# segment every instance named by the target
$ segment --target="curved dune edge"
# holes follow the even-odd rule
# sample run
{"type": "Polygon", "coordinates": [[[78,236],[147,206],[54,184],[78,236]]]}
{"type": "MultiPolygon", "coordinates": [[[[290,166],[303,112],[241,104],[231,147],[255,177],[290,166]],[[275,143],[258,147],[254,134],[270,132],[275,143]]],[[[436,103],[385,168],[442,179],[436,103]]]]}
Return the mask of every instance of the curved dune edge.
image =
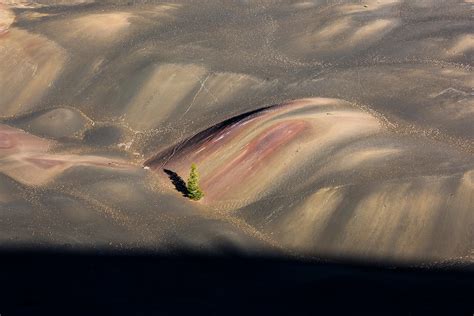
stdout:
{"type": "Polygon", "coordinates": [[[336,99],[313,98],[293,101],[248,113],[229,120],[202,132],[171,149],[149,160],[144,164],[155,170],[170,169],[181,175],[187,175],[189,167],[193,162],[198,165],[201,176],[201,186],[206,194],[203,203],[214,204],[238,199],[246,205],[264,196],[288,176],[293,173],[307,161],[317,156],[319,152],[343,142],[372,135],[382,130],[376,118],[364,112],[354,109],[348,102],[336,99]]]}

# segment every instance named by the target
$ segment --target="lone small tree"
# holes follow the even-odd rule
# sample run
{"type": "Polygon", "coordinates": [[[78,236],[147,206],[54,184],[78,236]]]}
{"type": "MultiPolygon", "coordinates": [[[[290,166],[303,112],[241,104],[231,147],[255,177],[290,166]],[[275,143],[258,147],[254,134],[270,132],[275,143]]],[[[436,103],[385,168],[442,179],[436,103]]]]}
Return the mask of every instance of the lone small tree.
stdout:
{"type": "Polygon", "coordinates": [[[187,184],[187,189],[188,191],[187,196],[191,199],[196,201],[201,199],[204,195],[204,194],[200,188],[198,183],[199,181],[199,174],[198,174],[196,165],[194,163],[191,165],[191,169],[187,184]]]}

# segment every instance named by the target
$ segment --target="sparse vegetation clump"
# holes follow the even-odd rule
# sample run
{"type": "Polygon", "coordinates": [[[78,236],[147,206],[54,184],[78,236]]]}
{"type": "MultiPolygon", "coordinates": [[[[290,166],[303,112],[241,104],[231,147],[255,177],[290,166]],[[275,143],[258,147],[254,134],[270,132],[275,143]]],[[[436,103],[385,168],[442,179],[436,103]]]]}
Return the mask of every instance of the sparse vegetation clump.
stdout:
{"type": "Polygon", "coordinates": [[[199,176],[196,165],[194,163],[191,165],[191,169],[187,184],[187,196],[191,199],[196,201],[201,199],[204,195],[202,191],[199,186],[199,176]]]}

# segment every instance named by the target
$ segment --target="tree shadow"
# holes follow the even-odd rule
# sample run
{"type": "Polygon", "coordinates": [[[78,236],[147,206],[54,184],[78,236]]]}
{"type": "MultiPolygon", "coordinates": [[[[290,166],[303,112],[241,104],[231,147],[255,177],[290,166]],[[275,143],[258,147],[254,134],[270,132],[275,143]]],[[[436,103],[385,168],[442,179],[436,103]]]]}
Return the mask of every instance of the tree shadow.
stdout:
{"type": "Polygon", "coordinates": [[[186,197],[188,196],[188,190],[185,181],[175,172],[171,170],[167,169],[163,169],[163,170],[168,176],[175,188],[178,192],[182,193],[183,196],[186,197]]]}

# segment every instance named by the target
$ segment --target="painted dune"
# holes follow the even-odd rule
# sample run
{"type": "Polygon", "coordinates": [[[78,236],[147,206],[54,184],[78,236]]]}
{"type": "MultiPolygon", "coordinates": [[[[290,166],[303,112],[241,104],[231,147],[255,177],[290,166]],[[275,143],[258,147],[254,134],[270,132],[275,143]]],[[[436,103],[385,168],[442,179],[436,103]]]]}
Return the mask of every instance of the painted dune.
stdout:
{"type": "Polygon", "coordinates": [[[462,257],[473,247],[473,187],[474,164],[469,155],[439,144],[418,140],[408,140],[391,132],[376,118],[345,101],[334,99],[313,98],[293,101],[265,108],[230,119],[201,132],[144,162],[159,174],[164,185],[174,189],[164,170],[169,170],[185,176],[191,163],[196,163],[201,170],[202,188],[206,195],[201,202],[216,210],[222,209],[235,214],[270,234],[284,245],[308,254],[322,253],[332,256],[346,256],[416,260],[421,258],[433,260],[462,257]]]}
{"type": "Polygon", "coordinates": [[[207,193],[206,202],[236,200],[240,199],[248,204],[273,189],[273,186],[286,182],[287,177],[302,167],[307,160],[312,160],[329,147],[377,133],[380,129],[378,121],[366,113],[355,110],[346,102],[340,100],[315,98],[295,101],[263,109],[254,113],[244,114],[241,119],[230,120],[200,133],[153,159],[145,163],[157,171],[164,168],[174,170],[179,174],[185,174],[193,162],[199,165],[202,177],[202,186],[207,193]]]}

